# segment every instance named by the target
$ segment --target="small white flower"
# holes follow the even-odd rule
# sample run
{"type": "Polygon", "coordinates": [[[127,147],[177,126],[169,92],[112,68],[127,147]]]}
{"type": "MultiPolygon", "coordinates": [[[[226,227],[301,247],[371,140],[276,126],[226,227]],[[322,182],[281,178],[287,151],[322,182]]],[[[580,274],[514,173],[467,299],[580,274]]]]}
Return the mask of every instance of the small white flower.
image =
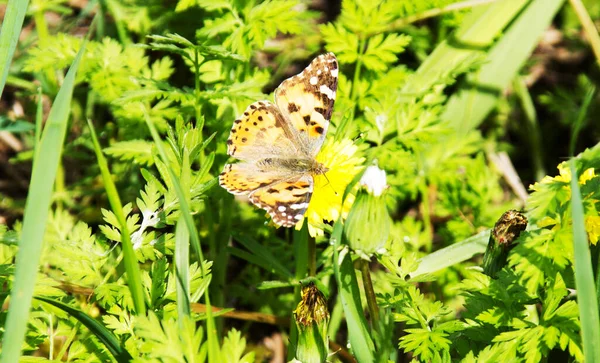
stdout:
{"type": "Polygon", "coordinates": [[[365,186],[369,193],[377,197],[380,196],[387,187],[387,180],[385,170],[379,169],[377,165],[372,165],[367,168],[362,177],[360,181],[360,185],[365,186]]]}

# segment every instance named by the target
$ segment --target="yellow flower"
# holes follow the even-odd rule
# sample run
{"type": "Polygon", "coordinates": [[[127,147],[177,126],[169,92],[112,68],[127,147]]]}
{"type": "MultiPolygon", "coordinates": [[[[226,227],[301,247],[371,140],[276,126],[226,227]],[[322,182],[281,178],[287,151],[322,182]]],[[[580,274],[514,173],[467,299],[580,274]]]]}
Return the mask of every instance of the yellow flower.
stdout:
{"type": "Polygon", "coordinates": [[[565,162],[564,162],[558,165],[559,175],[560,173],[560,175],[553,178],[550,178],[550,180],[553,179],[557,181],[566,183],[570,183],[571,177],[571,173],[569,167],[569,165],[565,162]]]}
{"type": "Polygon", "coordinates": [[[585,228],[588,234],[591,244],[596,245],[599,239],[600,235],[600,216],[587,216],[585,219],[585,228]]]}
{"type": "MultiPolygon", "coordinates": [[[[309,232],[311,236],[320,236],[324,233],[322,228],[323,220],[330,221],[336,221],[340,216],[340,210],[342,218],[346,218],[354,199],[353,195],[348,195],[342,209],[342,197],[347,186],[353,179],[360,170],[361,166],[365,159],[356,155],[358,148],[350,140],[334,141],[330,138],[326,142],[315,159],[329,170],[323,175],[318,175],[314,177],[314,189],[311,201],[305,215],[308,226],[309,232]]],[[[300,229],[303,223],[298,223],[295,229],[300,229]]]]}
{"type": "Polygon", "coordinates": [[[594,168],[589,168],[586,170],[580,175],[579,180],[579,184],[584,185],[586,184],[586,182],[592,179],[596,176],[595,173],[594,168]]]}
{"type": "MultiPolygon", "coordinates": [[[[566,183],[570,183],[571,179],[571,174],[569,164],[563,161],[558,167],[560,175],[550,179],[550,180],[554,179],[554,180],[566,183]]],[[[585,185],[587,181],[588,181],[595,177],[595,173],[594,168],[589,168],[579,175],[578,183],[581,185],[585,185]]]]}

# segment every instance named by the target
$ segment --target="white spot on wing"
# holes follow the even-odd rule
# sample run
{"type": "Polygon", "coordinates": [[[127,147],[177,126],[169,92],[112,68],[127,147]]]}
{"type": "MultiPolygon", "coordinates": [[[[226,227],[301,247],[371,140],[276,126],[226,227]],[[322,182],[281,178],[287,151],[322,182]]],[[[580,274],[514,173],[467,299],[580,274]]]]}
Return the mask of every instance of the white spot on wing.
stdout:
{"type": "Polygon", "coordinates": [[[296,210],[300,209],[304,209],[304,208],[308,207],[308,203],[300,203],[296,204],[292,204],[291,203],[290,208],[296,210]]]}
{"type": "Polygon", "coordinates": [[[314,76],[310,78],[309,82],[311,85],[315,85],[319,82],[318,81],[317,77],[314,76]]]}
{"type": "Polygon", "coordinates": [[[278,209],[280,212],[284,212],[286,209],[286,207],[284,206],[279,206],[278,209]]]}
{"type": "Polygon", "coordinates": [[[320,88],[320,92],[324,94],[330,99],[335,99],[335,92],[331,90],[328,86],[324,85],[321,85],[320,88]]]}
{"type": "Polygon", "coordinates": [[[338,77],[338,71],[339,73],[338,69],[332,69],[330,72],[333,77],[338,77]]]}

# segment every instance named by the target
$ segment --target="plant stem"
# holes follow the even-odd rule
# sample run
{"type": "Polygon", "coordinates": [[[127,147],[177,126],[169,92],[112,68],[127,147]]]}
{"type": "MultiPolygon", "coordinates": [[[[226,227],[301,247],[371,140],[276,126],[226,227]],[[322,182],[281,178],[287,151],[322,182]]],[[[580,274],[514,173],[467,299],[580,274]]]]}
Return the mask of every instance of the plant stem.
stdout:
{"type": "Polygon", "coordinates": [[[580,21],[587,37],[594,54],[597,62],[600,66],[600,37],[592,19],[586,9],[581,0],[569,0],[569,1],[580,21]]]}
{"type": "MultiPolygon", "coordinates": [[[[363,38],[361,37],[359,41],[358,50],[357,54],[358,53],[356,65],[354,74],[352,84],[350,99],[354,101],[357,99],[357,85],[359,80],[360,72],[362,64],[362,55],[364,51],[365,42],[363,38]]],[[[356,101],[355,104],[357,104],[356,101]]]]}
{"type": "Polygon", "coordinates": [[[422,204],[422,210],[424,226],[424,229],[427,234],[427,243],[426,248],[429,253],[432,247],[433,239],[433,233],[431,221],[430,208],[430,195],[428,185],[424,182],[420,187],[422,199],[421,206],[422,204]]]}
{"type": "MultiPolygon", "coordinates": [[[[204,120],[201,114],[200,89],[199,70],[200,63],[199,56],[199,52],[197,48],[194,51],[194,83],[196,99],[196,103],[194,106],[195,110],[195,114],[197,125],[196,125],[199,130],[202,131],[204,124],[204,120]]],[[[198,141],[202,143],[202,138],[198,141]]],[[[202,136],[201,132],[199,136],[202,136]]]]}
{"type": "Polygon", "coordinates": [[[314,238],[310,237],[309,236],[307,241],[308,261],[308,275],[311,276],[315,276],[316,274],[316,242],[314,238]]]}
{"type": "Polygon", "coordinates": [[[539,181],[546,175],[543,165],[542,151],[543,147],[540,141],[540,131],[536,111],[531,96],[522,76],[517,76],[512,84],[518,97],[524,112],[528,130],[527,135],[529,139],[532,160],[534,172],[535,180],[539,181]]]}
{"type": "Polygon", "coordinates": [[[418,14],[416,14],[402,18],[396,21],[388,26],[388,31],[395,31],[401,28],[418,21],[437,16],[447,13],[455,11],[474,7],[484,5],[498,1],[496,0],[468,0],[459,3],[455,3],[447,6],[446,7],[430,9],[418,14]]]}
{"type": "Polygon", "coordinates": [[[360,259],[359,261],[359,265],[362,277],[365,294],[371,318],[372,327],[376,330],[380,329],[379,328],[379,309],[377,305],[376,298],[370,274],[369,263],[368,261],[360,259]]]}
{"type": "MultiPolygon", "coordinates": [[[[304,223],[301,230],[292,230],[293,240],[293,246],[296,258],[295,265],[295,279],[299,281],[306,277],[308,271],[308,267],[310,259],[308,254],[305,250],[309,244],[308,231],[307,223],[304,223]]],[[[293,311],[290,315],[290,325],[289,338],[290,342],[297,342],[298,334],[293,311]]],[[[300,301],[301,297],[301,287],[298,283],[294,290],[295,301],[300,301]]],[[[287,358],[287,362],[294,358],[295,349],[288,349],[287,358]]]]}

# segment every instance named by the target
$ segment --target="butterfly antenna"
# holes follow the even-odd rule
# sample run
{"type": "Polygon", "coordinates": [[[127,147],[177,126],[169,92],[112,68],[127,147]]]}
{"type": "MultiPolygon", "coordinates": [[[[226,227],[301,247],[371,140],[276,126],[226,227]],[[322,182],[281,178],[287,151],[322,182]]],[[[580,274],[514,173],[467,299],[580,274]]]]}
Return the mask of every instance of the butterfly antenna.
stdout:
{"type": "Polygon", "coordinates": [[[338,195],[337,191],[335,189],[328,178],[327,177],[326,173],[323,174],[323,175],[326,180],[327,180],[327,184],[325,185],[329,185],[332,189],[334,191],[335,195],[338,195]]]}

